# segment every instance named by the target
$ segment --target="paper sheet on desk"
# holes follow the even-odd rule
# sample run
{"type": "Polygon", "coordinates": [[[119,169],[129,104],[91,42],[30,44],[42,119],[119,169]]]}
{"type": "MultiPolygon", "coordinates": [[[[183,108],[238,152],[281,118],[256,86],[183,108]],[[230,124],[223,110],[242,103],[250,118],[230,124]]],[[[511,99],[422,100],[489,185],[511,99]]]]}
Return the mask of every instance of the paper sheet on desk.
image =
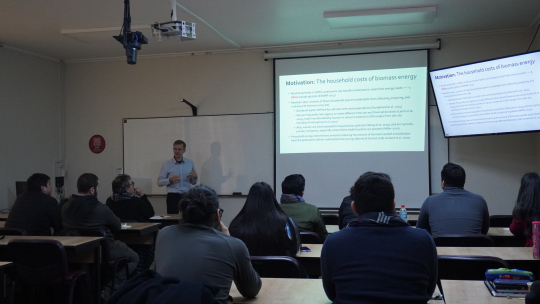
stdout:
{"type": "Polygon", "coordinates": [[[150,217],[150,219],[159,219],[168,218],[171,216],[152,216],[154,217],[150,217]]]}

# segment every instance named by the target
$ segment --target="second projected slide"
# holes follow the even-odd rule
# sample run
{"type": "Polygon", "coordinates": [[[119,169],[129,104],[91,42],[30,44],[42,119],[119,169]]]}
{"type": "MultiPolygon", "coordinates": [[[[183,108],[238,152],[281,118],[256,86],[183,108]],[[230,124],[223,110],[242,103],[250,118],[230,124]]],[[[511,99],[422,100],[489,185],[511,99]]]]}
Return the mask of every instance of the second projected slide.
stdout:
{"type": "Polygon", "coordinates": [[[405,151],[425,151],[426,98],[427,68],[423,67],[330,73],[279,76],[279,103],[280,153],[364,152],[405,151]]]}

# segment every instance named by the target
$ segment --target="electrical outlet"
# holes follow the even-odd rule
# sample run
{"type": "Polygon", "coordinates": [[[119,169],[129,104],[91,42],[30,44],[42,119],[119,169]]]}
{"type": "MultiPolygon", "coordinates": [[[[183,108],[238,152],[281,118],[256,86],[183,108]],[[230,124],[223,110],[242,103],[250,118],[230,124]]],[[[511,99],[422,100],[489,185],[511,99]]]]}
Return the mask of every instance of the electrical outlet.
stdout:
{"type": "Polygon", "coordinates": [[[122,167],[118,167],[116,170],[117,175],[123,174],[123,168],[122,167]]]}

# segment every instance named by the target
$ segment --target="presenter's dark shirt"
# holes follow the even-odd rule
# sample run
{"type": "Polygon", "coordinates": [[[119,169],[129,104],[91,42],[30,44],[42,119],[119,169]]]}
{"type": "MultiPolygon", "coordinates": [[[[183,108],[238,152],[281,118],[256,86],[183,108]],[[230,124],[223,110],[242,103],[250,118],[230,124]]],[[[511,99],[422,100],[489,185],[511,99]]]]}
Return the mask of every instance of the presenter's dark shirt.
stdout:
{"type": "Polygon", "coordinates": [[[435,289],[437,277],[437,254],[435,245],[432,238],[426,231],[408,226],[392,227],[387,226],[369,227],[363,226],[358,222],[351,222],[349,226],[338,232],[330,234],[325,241],[321,254],[321,268],[323,285],[325,292],[330,300],[338,304],[359,303],[373,304],[380,303],[395,303],[399,304],[426,303],[431,297],[435,289]]]}
{"type": "Polygon", "coordinates": [[[417,228],[425,229],[433,235],[446,234],[487,234],[489,227],[489,213],[487,204],[483,197],[458,187],[446,187],[444,192],[428,197],[422,205],[417,224],[417,228]]]}
{"type": "Polygon", "coordinates": [[[5,224],[5,228],[18,228],[26,231],[27,235],[34,236],[51,236],[51,228],[53,228],[55,233],[58,233],[61,229],[61,224],[58,209],[58,202],[52,197],[40,191],[29,191],[19,195],[10,211],[5,224]]]}

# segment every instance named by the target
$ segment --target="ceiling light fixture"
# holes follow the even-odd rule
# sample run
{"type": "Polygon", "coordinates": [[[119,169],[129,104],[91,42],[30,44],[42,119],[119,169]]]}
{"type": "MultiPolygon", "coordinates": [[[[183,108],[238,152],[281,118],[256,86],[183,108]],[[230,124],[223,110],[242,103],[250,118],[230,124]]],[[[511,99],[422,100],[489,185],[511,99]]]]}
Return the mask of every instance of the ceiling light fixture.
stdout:
{"type": "Polygon", "coordinates": [[[336,29],[366,27],[385,26],[398,25],[432,23],[436,13],[436,7],[410,7],[408,8],[376,9],[370,10],[359,10],[335,11],[325,12],[323,15],[331,28],[336,29]]]}
{"type": "Polygon", "coordinates": [[[267,53],[263,55],[263,59],[288,58],[308,57],[321,56],[346,55],[351,54],[374,53],[380,52],[405,51],[427,49],[440,49],[441,45],[441,40],[439,39],[433,42],[417,43],[405,44],[383,45],[366,46],[358,47],[353,47],[333,49],[306,50],[302,51],[281,52],[267,53]]]}

